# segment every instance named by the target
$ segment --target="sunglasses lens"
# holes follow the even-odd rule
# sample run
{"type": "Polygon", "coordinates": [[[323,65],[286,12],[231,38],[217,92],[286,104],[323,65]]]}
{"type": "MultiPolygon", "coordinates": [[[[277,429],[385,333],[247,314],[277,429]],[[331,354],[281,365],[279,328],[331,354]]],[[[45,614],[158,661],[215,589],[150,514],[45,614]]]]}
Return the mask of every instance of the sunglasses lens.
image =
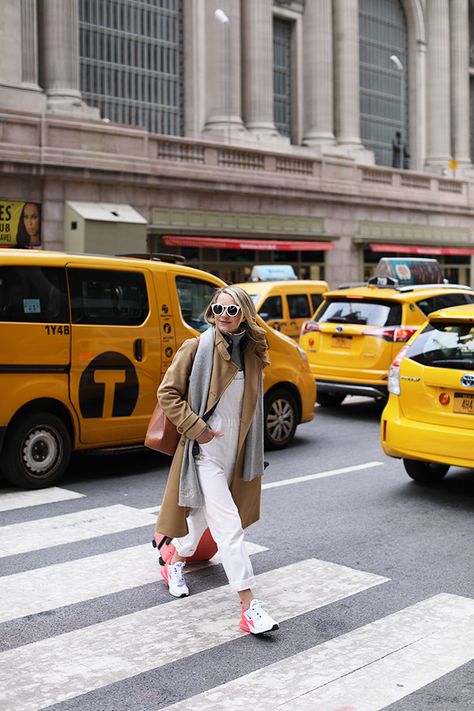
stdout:
{"type": "Polygon", "coordinates": [[[223,308],[221,304],[217,304],[217,303],[212,305],[212,310],[214,314],[214,315],[218,316],[222,314],[223,308]]]}
{"type": "Polygon", "coordinates": [[[239,310],[239,307],[236,305],[230,305],[228,306],[227,307],[227,312],[230,317],[235,317],[237,314],[239,310]]]}

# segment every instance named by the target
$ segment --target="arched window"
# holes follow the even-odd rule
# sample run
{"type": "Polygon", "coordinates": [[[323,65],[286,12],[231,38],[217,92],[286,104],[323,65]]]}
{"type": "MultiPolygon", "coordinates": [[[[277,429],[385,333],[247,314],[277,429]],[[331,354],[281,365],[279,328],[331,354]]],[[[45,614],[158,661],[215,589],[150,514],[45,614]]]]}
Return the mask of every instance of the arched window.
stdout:
{"type": "MultiPolygon", "coordinates": [[[[408,167],[408,35],[406,16],[400,0],[359,0],[360,83],[361,138],[365,147],[374,152],[376,164],[392,166],[394,157],[393,142],[400,138],[396,134],[400,131],[406,148],[405,167],[408,167]],[[390,58],[393,54],[397,56],[402,66],[401,71],[390,58]]],[[[399,153],[395,152],[395,158],[399,158],[399,153]]],[[[400,165],[397,160],[395,168],[400,165]]]]}

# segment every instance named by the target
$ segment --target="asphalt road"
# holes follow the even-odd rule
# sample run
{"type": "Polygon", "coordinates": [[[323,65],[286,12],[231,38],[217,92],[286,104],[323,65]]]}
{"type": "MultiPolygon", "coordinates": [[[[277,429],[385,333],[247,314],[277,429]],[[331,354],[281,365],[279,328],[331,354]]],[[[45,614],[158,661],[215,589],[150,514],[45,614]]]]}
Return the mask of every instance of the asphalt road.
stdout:
{"type": "MultiPolygon", "coordinates": [[[[247,540],[265,549],[251,555],[256,574],[263,576],[257,592],[272,614],[284,609],[280,631],[265,639],[244,637],[232,628],[220,638],[223,609],[238,621],[238,609],[230,592],[217,590],[227,582],[220,566],[206,567],[187,576],[193,594],[187,601],[171,600],[159,574],[156,556],[150,545],[136,571],[149,577],[120,581],[134,572],[124,552],[150,543],[154,507],[159,505],[166,480],[167,458],[143,451],[126,454],[76,457],[61,488],[84,496],[2,511],[0,533],[0,597],[4,616],[0,625],[0,687],[12,694],[0,708],[15,711],[23,709],[153,711],[176,704],[176,709],[219,709],[255,708],[275,708],[295,688],[310,684],[297,703],[289,702],[288,708],[327,711],[367,711],[384,707],[396,711],[468,711],[474,708],[474,534],[474,471],[453,469],[441,483],[424,487],[409,480],[401,463],[383,456],[378,437],[380,410],[371,400],[353,399],[336,410],[317,409],[314,421],[300,427],[293,445],[285,451],[265,453],[270,465],[265,475],[261,520],[248,530],[247,540]],[[72,513],[83,518],[97,508],[106,512],[109,529],[92,520],[89,532],[77,533],[77,522],[62,517],[72,513]],[[117,661],[128,647],[134,660],[129,669],[117,661]],[[206,692],[226,683],[213,702],[206,692]],[[129,524],[114,525],[126,511],[132,516],[129,524]],[[86,568],[89,561],[98,562],[96,571],[86,568]],[[42,527],[57,522],[52,533],[42,527]],[[61,537],[71,531],[70,543],[61,537]],[[261,702],[256,689],[264,688],[261,702]],[[136,525],[134,515],[144,516],[136,525]]],[[[6,482],[0,482],[0,506],[9,496],[6,482]]]]}

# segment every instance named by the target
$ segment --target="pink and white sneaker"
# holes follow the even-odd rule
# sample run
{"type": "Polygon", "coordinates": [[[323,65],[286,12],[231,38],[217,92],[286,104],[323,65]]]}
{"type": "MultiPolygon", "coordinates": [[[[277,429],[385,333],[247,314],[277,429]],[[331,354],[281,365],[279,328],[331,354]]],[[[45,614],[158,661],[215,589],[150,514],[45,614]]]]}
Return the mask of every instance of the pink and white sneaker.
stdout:
{"type": "Polygon", "coordinates": [[[178,598],[189,596],[189,590],[185,581],[183,571],[185,564],[184,562],[178,562],[172,565],[169,560],[161,569],[161,575],[167,584],[171,595],[178,598]]]}
{"type": "Polygon", "coordinates": [[[253,599],[247,611],[242,608],[240,624],[240,629],[244,631],[257,635],[278,630],[279,626],[263,608],[263,603],[256,599],[253,599]]]}

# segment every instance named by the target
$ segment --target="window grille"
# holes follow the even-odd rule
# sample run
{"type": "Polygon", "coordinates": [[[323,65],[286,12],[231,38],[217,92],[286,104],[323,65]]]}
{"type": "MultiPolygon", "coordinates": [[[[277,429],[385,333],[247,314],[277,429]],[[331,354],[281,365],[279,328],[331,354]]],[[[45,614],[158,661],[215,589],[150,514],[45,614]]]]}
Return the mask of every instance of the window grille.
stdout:
{"type": "Polygon", "coordinates": [[[88,104],[100,108],[102,117],[118,123],[143,127],[153,133],[172,135],[183,135],[184,123],[183,32],[183,0],[94,0],[79,0],[80,30],[80,84],[83,97],[88,104]]]}
{"type": "Polygon", "coordinates": [[[291,87],[292,61],[291,63],[291,48],[292,22],[287,20],[275,17],[273,21],[273,92],[274,122],[276,127],[280,134],[290,137],[291,133],[292,104],[291,87]]]}
{"type": "Polygon", "coordinates": [[[396,54],[403,65],[404,83],[404,106],[403,139],[406,146],[408,142],[408,33],[406,17],[400,0],[359,0],[360,81],[360,100],[361,138],[365,147],[374,152],[376,164],[392,166],[392,145],[396,132],[401,130],[401,73],[390,60],[391,55],[396,54]]]}

